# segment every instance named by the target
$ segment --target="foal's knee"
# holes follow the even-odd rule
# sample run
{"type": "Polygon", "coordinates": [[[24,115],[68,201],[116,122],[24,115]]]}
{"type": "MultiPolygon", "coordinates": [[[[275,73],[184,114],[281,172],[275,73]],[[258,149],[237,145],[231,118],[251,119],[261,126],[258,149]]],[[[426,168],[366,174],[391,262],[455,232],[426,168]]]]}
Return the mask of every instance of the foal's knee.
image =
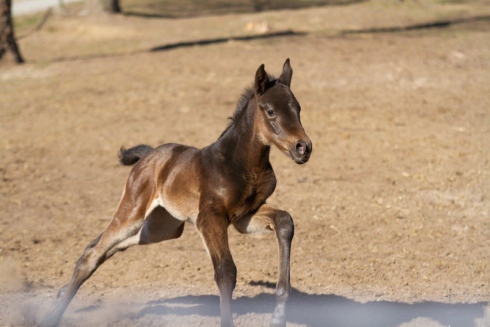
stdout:
{"type": "Polygon", "coordinates": [[[293,220],[291,216],[288,212],[285,211],[281,211],[275,218],[275,225],[276,233],[279,239],[281,240],[285,240],[290,242],[293,238],[294,234],[294,225],[293,220]]]}
{"type": "Polygon", "coordinates": [[[215,274],[214,278],[219,287],[222,284],[230,286],[232,291],[235,288],[237,271],[236,267],[233,261],[228,259],[223,259],[218,262],[215,267],[215,274]]]}
{"type": "Polygon", "coordinates": [[[100,240],[100,236],[90,243],[87,247],[82,255],[78,260],[75,267],[74,277],[79,281],[83,282],[84,281],[91,276],[94,271],[106,260],[105,256],[97,251],[96,247],[100,240]]]}

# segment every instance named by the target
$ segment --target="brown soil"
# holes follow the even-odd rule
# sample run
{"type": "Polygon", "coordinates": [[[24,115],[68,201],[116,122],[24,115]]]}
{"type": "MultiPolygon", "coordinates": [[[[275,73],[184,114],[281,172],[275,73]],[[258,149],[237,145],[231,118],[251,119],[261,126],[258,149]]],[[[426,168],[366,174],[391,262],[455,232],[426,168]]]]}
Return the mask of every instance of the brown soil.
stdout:
{"type": "MultiPolygon", "coordinates": [[[[344,31],[410,25],[435,21],[488,16],[490,8],[475,1],[468,4],[438,4],[408,0],[404,2],[374,1],[357,5],[169,20],[132,17],[53,17],[43,29],[19,42],[28,64],[16,67],[10,57],[0,63],[0,325],[30,325],[42,316],[55,299],[58,288],[68,282],[75,263],[85,246],[105,228],[118,202],[129,169],[118,166],[116,154],[120,146],[177,142],[202,147],[214,141],[222,132],[242,90],[252,82],[255,70],[263,62],[269,72],[278,74],[285,59],[290,56],[294,72],[292,88],[302,107],[302,122],[315,147],[309,164],[300,167],[277,151],[271,154],[279,185],[269,202],[292,213],[296,226],[292,260],[292,287],[288,318],[289,326],[490,326],[488,301],[490,296],[490,41],[490,22],[484,18],[439,28],[385,33],[340,33],[344,31]],[[265,25],[275,32],[290,30],[306,34],[220,43],[152,52],[151,48],[177,42],[259,34],[253,27],[265,25]]],[[[82,288],[63,317],[62,326],[219,326],[218,298],[211,265],[194,227],[188,224],[182,238],[154,245],[131,248],[106,262],[82,288]]],[[[267,326],[273,309],[277,245],[272,234],[256,237],[240,235],[230,228],[230,243],[238,271],[234,310],[237,326],[267,326]]]]}

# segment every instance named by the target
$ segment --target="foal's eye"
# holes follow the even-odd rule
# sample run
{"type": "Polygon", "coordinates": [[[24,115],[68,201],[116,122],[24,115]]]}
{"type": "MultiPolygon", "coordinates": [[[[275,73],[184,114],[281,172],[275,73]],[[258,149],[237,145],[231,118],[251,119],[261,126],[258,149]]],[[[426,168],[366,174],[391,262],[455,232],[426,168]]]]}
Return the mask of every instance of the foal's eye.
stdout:
{"type": "Polygon", "coordinates": [[[271,109],[267,109],[266,111],[269,117],[273,117],[275,116],[275,112],[271,109]]]}

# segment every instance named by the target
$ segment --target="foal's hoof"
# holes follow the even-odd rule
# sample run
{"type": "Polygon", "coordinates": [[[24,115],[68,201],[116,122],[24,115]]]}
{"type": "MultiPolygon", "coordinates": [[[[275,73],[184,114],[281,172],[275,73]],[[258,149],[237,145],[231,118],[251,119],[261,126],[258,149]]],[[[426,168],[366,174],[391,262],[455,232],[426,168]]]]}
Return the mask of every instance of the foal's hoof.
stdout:
{"type": "Polygon", "coordinates": [[[285,327],[286,325],[286,321],[285,319],[281,319],[275,318],[273,317],[270,324],[270,327],[285,327]]]}
{"type": "Polygon", "coordinates": [[[55,318],[48,316],[41,322],[39,326],[42,327],[57,327],[59,324],[59,320],[55,318]]]}

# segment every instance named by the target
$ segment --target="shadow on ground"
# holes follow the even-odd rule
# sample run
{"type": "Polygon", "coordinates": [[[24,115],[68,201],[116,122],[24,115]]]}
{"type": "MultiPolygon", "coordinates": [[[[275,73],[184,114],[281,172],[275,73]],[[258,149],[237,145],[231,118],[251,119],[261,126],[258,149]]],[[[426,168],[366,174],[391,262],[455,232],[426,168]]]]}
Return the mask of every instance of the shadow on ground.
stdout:
{"type": "MultiPolygon", "coordinates": [[[[382,301],[359,303],[340,296],[325,294],[309,294],[293,289],[288,303],[287,322],[303,325],[328,327],[332,326],[357,327],[381,327],[396,326],[420,317],[430,318],[446,326],[459,327],[475,326],[475,319],[484,318],[484,307],[489,303],[463,304],[452,304],[433,302],[423,302],[415,304],[382,301]]],[[[149,314],[154,315],[165,315],[170,314],[184,316],[190,315],[213,316],[219,317],[219,297],[212,295],[201,295],[199,296],[185,296],[148,302],[142,310],[133,314],[131,318],[137,319],[149,314]]],[[[272,314],[274,309],[275,299],[273,294],[263,293],[253,297],[239,297],[233,301],[233,312],[240,315],[249,313],[272,314]]],[[[260,282],[256,284],[270,284],[260,282]]]]}
{"type": "Polygon", "coordinates": [[[123,14],[127,16],[136,16],[148,18],[159,18],[174,19],[214,15],[233,14],[253,13],[274,10],[291,10],[332,5],[346,5],[368,1],[366,0],[310,0],[306,1],[302,0],[269,0],[265,1],[259,0],[217,0],[199,1],[191,0],[169,1],[126,1],[129,3],[123,3],[123,14]]]}

